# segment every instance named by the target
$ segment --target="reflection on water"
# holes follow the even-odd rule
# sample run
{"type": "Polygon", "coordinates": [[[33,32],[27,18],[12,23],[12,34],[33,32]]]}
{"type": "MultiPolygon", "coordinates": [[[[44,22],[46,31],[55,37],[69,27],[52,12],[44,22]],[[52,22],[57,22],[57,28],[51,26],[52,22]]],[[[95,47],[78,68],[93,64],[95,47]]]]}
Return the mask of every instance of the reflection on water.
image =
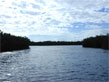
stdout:
{"type": "Polygon", "coordinates": [[[0,82],[108,82],[108,71],[109,73],[108,64],[108,54],[109,50],[98,49],[88,48],[83,48],[80,46],[31,46],[31,49],[11,52],[0,53],[0,82]]]}

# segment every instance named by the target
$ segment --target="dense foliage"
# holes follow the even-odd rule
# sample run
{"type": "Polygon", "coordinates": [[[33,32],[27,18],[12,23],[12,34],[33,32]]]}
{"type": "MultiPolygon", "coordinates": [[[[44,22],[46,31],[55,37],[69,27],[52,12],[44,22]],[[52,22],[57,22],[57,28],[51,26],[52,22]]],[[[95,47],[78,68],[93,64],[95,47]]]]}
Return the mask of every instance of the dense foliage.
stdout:
{"type": "Polygon", "coordinates": [[[24,37],[16,36],[9,34],[1,32],[0,33],[0,52],[7,51],[16,50],[25,49],[29,48],[29,42],[30,42],[28,38],[24,37]]]}
{"type": "Polygon", "coordinates": [[[96,48],[109,49],[109,35],[107,34],[108,35],[104,35],[93,37],[87,38],[83,40],[83,45],[82,43],[83,47],[89,47],[96,48]]]}
{"type": "Polygon", "coordinates": [[[33,45],[33,46],[35,45],[42,46],[57,45],[83,45],[83,47],[87,47],[98,48],[109,49],[109,35],[107,34],[108,35],[103,35],[94,37],[90,37],[85,39],[82,41],[78,41],[74,42],[70,41],[50,41],[36,42],[32,42],[26,37],[15,36],[13,35],[1,32],[0,33],[0,52],[8,51],[17,50],[24,49],[28,49],[29,47],[29,45],[33,45]]]}
{"type": "Polygon", "coordinates": [[[30,45],[81,45],[81,42],[79,41],[75,42],[65,41],[46,41],[42,42],[31,42],[30,45]]]}

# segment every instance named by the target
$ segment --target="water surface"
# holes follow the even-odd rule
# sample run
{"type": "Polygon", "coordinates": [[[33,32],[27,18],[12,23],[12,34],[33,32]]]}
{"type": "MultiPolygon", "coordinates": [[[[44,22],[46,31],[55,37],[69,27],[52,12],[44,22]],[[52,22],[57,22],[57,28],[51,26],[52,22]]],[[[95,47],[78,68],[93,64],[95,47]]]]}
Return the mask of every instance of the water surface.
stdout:
{"type": "Polygon", "coordinates": [[[109,63],[109,58],[108,54],[109,50],[98,49],[92,48],[84,48],[81,46],[30,46],[30,49],[26,50],[22,50],[18,51],[8,52],[0,53],[0,82],[108,82],[109,77],[108,79],[109,67],[108,69],[109,63]]]}

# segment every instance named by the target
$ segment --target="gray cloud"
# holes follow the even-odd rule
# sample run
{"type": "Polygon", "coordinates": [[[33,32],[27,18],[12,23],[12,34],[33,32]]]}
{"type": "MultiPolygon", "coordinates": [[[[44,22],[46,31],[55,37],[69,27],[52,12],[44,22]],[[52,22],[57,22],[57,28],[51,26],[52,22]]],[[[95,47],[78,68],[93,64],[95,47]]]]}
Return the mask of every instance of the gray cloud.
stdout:
{"type": "Polygon", "coordinates": [[[35,15],[40,15],[41,13],[40,12],[28,11],[24,10],[26,11],[23,10],[21,10],[19,11],[23,14],[35,15]]]}
{"type": "Polygon", "coordinates": [[[108,13],[109,13],[109,8],[102,8],[98,10],[95,11],[97,12],[108,13]]]}
{"type": "Polygon", "coordinates": [[[44,5],[45,5],[45,1],[43,0],[35,0],[35,1],[44,5]]]}
{"type": "Polygon", "coordinates": [[[0,15],[0,18],[11,18],[11,16],[5,15],[0,15]]]}
{"type": "Polygon", "coordinates": [[[60,21],[50,18],[46,18],[48,19],[44,20],[45,23],[51,25],[49,24],[53,25],[57,25],[61,22],[60,21]]]}
{"type": "Polygon", "coordinates": [[[32,7],[36,9],[41,9],[41,7],[40,6],[33,3],[31,3],[32,7]]]}
{"type": "Polygon", "coordinates": [[[22,1],[19,3],[12,2],[12,5],[17,6],[22,8],[26,8],[28,6],[27,3],[28,2],[22,1]]]}

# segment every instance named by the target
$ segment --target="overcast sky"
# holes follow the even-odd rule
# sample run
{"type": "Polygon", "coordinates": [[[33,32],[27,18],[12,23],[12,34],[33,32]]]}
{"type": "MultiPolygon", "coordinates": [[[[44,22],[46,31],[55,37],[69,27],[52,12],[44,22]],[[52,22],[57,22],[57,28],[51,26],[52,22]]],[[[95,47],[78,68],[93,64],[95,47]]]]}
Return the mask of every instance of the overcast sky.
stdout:
{"type": "Polygon", "coordinates": [[[81,40],[87,37],[103,34],[105,34],[109,32],[109,0],[0,0],[0,28],[2,31],[16,35],[25,36],[29,37],[31,40],[36,41],[40,41],[53,40],[58,41],[56,40],[63,41],[74,41],[81,40]]]}

